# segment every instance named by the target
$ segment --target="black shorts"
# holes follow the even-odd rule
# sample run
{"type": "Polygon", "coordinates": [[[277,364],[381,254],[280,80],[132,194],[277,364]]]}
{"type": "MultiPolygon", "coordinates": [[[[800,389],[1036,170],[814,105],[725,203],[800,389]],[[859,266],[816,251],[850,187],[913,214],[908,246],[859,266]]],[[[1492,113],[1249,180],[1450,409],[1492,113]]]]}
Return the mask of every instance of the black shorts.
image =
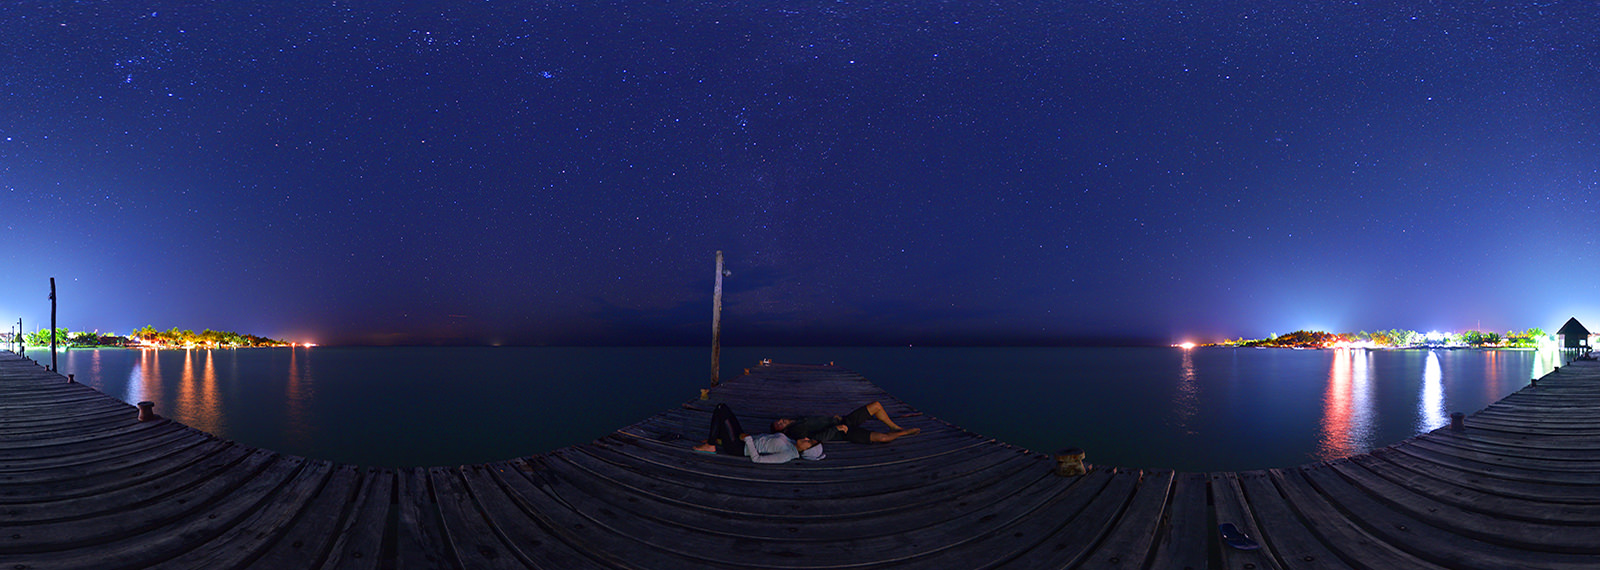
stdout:
{"type": "Polygon", "coordinates": [[[848,426],[848,431],[843,434],[845,440],[855,443],[871,443],[870,437],[871,432],[859,427],[868,419],[873,418],[865,405],[854,410],[842,418],[844,425],[848,426]]]}

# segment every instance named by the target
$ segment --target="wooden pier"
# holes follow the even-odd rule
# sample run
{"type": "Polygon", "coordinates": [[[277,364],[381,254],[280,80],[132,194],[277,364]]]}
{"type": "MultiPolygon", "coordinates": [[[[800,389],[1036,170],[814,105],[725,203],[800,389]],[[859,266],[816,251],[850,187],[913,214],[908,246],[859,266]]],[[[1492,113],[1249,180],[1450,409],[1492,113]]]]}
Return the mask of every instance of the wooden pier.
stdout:
{"type": "Polygon", "coordinates": [[[1590,362],[1571,365],[1466,418],[1462,430],[1448,427],[1350,459],[1263,471],[1188,474],[1093,465],[1084,476],[1057,477],[1053,458],[975,434],[915,411],[851,371],[821,366],[758,366],[689,402],[587,444],[509,461],[453,467],[382,469],[311,460],[239,445],[167,420],[138,421],[136,409],[8,353],[0,353],[0,569],[223,568],[788,568],[1235,568],[1600,568],[1600,366],[1590,362]],[[918,435],[879,445],[827,444],[825,460],[769,465],[694,452],[716,403],[727,402],[752,431],[787,413],[839,413],[878,400],[901,425],[924,430],[918,435]],[[1220,523],[1233,523],[1261,544],[1258,550],[1236,550],[1219,539],[1220,523]]]}

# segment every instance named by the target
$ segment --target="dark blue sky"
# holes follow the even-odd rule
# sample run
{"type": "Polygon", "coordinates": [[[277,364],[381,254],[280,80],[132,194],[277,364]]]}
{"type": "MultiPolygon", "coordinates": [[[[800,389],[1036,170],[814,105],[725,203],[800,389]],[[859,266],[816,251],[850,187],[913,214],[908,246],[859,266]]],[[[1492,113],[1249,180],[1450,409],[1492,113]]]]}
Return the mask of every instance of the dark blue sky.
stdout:
{"type": "Polygon", "coordinates": [[[138,326],[223,329],[325,343],[687,344],[708,342],[714,251],[725,250],[729,270],[723,328],[727,344],[988,344],[1206,340],[1313,329],[1556,329],[1569,315],[1600,320],[1595,222],[1600,211],[1600,16],[1589,2],[917,2],[518,2],[322,3],[26,2],[0,6],[0,208],[0,320],[46,322],[48,277],[58,279],[62,327],[124,332],[138,326]]]}

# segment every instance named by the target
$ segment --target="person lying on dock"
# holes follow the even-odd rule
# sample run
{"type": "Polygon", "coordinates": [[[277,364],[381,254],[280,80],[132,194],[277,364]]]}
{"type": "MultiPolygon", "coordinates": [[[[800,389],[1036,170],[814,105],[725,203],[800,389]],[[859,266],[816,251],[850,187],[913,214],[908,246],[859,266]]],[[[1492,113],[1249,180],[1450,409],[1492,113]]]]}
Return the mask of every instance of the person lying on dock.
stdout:
{"type": "Polygon", "coordinates": [[[743,431],[737,418],[726,404],[718,404],[713,411],[710,434],[707,440],[693,447],[698,452],[748,456],[753,462],[771,464],[784,463],[799,457],[811,460],[819,460],[824,458],[823,448],[816,440],[809,438],[792,439],[783,433],[774,433],[751,436],[743,431]]]}
{"type": "Polygon", "coordinates": [[[880,403],[875,401],[854,410],[844,416],[808,416],[775,420],[771,426],[773,431],[785,434],[792,439],[808,438],[823,442],[841,439],[856,443],[886,443],[901,437],[920,433],[920,428],[903,429],[889,417],[880,403]],[[889,433],[873,432],[859,427],[869,418],[876,418],[890,428],[889,433]]]}

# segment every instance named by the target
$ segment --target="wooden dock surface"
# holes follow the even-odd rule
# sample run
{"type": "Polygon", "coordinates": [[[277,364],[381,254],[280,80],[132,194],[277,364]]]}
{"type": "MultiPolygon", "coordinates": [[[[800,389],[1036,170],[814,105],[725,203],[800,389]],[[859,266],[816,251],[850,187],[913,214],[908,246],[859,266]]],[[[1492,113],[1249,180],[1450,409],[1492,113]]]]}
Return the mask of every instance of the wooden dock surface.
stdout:
{"type": "Polygon", "coordinates": [[[138,422],[136,409],[8,353],[0,353],[0,569],[94,568],[556,568],[1153,568],[1494,568],[1600,569],[1600,365],[1577,362],[1469,417],[1459,432],[1447,427],[1358,457],[1296,467],[1232,473],[1180,473],[1095,466],[1085,476],[1057,477],[1052,458],[975,434],[915,411],[851,371],[823,366],[760,366],[687,403],[594,441],[541,455],[478,465],[406,469],[369,468],[307,459],[242,446],[167,420],[138,422]],[[752,432],[783,414],[842,413],[870,401],[880,401],[897,423],[924,431],[888,444],[828,443],[825,460],[769,465],[694,452],[715,403],[728,403],[752,432]],[[1235,550],[1219,540],[1217,525],[1229,521],[1259,541],[1259,550],[1235,550]]]}

